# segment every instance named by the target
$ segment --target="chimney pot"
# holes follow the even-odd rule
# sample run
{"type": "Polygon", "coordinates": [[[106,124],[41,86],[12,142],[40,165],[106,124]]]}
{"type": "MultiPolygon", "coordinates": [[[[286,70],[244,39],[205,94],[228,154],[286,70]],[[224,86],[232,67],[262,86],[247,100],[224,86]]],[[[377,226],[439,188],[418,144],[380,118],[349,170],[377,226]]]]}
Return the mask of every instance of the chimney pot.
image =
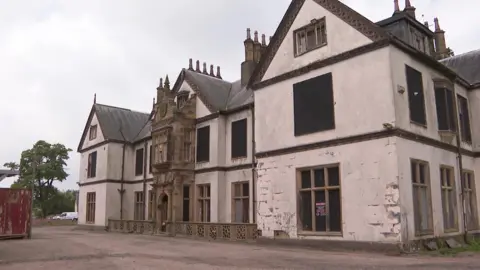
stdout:
{"type": "Polygon", "coordinates": [[[215,76],[214,71],[214,65],[210,65],[210,74],[208,75],[212,76],[215,76]]]}
{"type": "Polygon", "coordinates": [[[398,0],[394,0],[394,13],[396,13],[400,12],[399,2],[398,0]]]}
{"type": "Polygon", "coordinates": [[[267,46],[266,41],[266,39],[265,34],[262,34],[262,46],[267,46]]]}
{"type": "Polygon", "coordinates": [[[207,69],[207,65],[205,61],[203,64],[203,74],[208,74],[207,69]]]}
{"type": "Polygon", "coordinates": [[[193,70],[193,61],[191,57],[189,60],[189,68],[187,69],[192,70],[193,70]]]}
{"type": "Polygon", "coordinates": [[[160,78],[159,84],[159,88],[163,88],[163,78],[160,78]]]}
{"type": "Polygon", "coordinates": [[[254,42],[258,42],[258,31],[255,31],[254,34],[254,42]]]}
{"type": "Polygon", "coordinates": [[[200,72],[200,63],[198,59],[196,62],[196,67],[195,71],[198,72],[200,72]]]}
{"type": "Polygon", "coordinates": [[[247,28],[247,39],[251,39],[251,29],[249,28],[247,28]]]}
{"type": "Polygon", "coordinates": [[[220,71],[220,66],[217,66],[217,71],[216,76],[217,78],[222,79],[220,71]]]}

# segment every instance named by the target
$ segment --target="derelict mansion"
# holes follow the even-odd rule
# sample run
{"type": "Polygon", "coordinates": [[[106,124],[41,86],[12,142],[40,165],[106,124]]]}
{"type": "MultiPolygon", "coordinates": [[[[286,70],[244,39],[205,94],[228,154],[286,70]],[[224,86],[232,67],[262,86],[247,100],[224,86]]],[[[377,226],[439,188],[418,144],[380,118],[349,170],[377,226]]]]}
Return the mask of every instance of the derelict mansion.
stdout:
{"type": "Polygon", "coordinates": [[[167,75],[157,86],[155,103],[143,113],[94,102],[78,148],[81,155],[79,210],[79,224],[105,227],[109,220],[151,220],[161,224],[172,221],[202,223],[255,223],[262,237],[279,237],[400,243],[427,237],[448,236],[477,231],[479,227],[476,175],[480,174],[480,125],[475,124],[480,114],[480,50],[455,56],[445,42],[445,34],[436,18],[432,25],[417,20],[414,6],[407,0],[402,8],[395,0],[392,16],[374,23],[337,0],[293,0],[275,33],[267,42],[265,36],[248,30],[240,78],[233,82],[223,80],[219,68],[192,60],[172,82],[167,75]]]}

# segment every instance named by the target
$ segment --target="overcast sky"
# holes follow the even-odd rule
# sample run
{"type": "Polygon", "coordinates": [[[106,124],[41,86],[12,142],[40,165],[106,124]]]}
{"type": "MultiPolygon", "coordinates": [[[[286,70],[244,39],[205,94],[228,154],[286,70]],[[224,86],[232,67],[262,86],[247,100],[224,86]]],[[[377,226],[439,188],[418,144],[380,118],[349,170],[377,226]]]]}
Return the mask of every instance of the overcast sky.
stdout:
{"type": "MultiPolygon", "coordinates": [[[[92,0],[72,1],[50,0],[0,0],[0,121],[2,128],[0,144],[0,165],[8,161],[18,161],[22,150],[29,148],[38,140],[42,139],[52,143],[60,142],[73,149],[68,166],[69,178],[58,187],[63,188],[77,188],[79,165],[79,156],[76,149],[93,101],[93,95],[97,92],[97,102],[146,112],[150,110],[159,77],[168,74],[173,82],[182,67],[187,67],[189,58],[221,66],[223,77],[228,80],[237,80],[240,74],[240,64],[244,58],[243,43],[247,26],[269,36],[273,34],[291,0],[178,0],[174,1],[158,0],[92,0]]],[[[480,34],[475,29],[480,23],[480,17],[477,13],[479,4],[473,0],[452,1],[448,0],[410,0],[417,9],[417,19],[432,21],[435,16],[439,16],[441,27],[446,31],[447,43],[457,54],[480,48],[480,34]]],[[[344,0],[345,3],[373,21],[377,21],[392,15],[393,10],[393,0],[344,0]]],[[[0,186],[9,186],[13,179],[3,180],[0,186]]],[[[404,0],[400,0],[402,9],[404,0]]]]}

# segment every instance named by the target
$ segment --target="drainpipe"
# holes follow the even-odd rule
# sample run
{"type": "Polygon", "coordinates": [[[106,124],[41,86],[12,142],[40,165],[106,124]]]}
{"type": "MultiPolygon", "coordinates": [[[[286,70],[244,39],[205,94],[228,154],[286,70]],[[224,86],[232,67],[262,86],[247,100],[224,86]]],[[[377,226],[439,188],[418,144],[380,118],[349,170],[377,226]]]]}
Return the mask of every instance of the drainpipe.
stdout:
{"type": "Polygon", "coordinates": [[[146,140],[145,139],[144,146],[144,154],[143,173],[143,212],[144,216],[143,219],[146,220],[146,211],[147,193],[146,183],[147,175],[147,161],[148,148],[147,150],[148,145],[148,141],[146,140]]]}
{"type": "Polygon", "coordinates": [[[250,108],[251,109],[252,129],[252,135],[251,152],[252,158],[251,162],[252,168],[251,166],[252,180],[252,193],[253,197],[252,202],[253,202],[252,211],[253,212],[252,219],[252,223],[256,223],[256,206],[257,202],[256,197],[256,187],[255,166],[256,168],[255,159],[255,115],[254,104],[252,104],[250,108]]]}
{"type": "Polygon", "coordinates": [[[456,133],[455,131],[456,136],[457,152],[458,163],[460,174],[460,182],[461,194],[462,204],[461,202],[462,210],[463,220],[464,236],[464,240],[466,244],[468,241],[468,227],[466,211],[465,192],[463,180],[463,166],[462,153],[460,133],[460,128],[458,116],[459,115],[457,103],[457,94],[454,86],[453,88],[453,96],[454,94],[453,103],[453,107],[455,114],[455,123],[456,133]]]}

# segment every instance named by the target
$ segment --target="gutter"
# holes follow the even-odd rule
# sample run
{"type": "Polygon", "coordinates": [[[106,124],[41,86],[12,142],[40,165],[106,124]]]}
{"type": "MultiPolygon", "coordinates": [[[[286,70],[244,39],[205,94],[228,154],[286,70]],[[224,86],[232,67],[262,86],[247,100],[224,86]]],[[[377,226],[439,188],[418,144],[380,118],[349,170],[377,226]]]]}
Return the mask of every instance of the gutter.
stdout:
{"type": "Polygon", "coordinates": [[[454,86],[453,89],[453,93],[454,97],[453,99],[453,103],[454,112],[456,113],[455,118],[456,135],[457,153],[458,163],[460,175],[461,200],[462,200],[461,204],[462,208],[464,236],[465,243],[468,243],[468,226],[467,215],[466,211],[465,190],[463,178],[463,164],[462,153],[460,133],[460,128],[458,116],[459,114],[457,103],[457,93],[454,86]]]}
{"type": "Polygon", "coordinates": [[[143,173],[143,215],[144,215],[143,219],[147,221],[146,217],[147,213],[146,214],[147,196],[147,177],[147,158],[148,150],[150,149],[147,149],[148,145],[148,141],[144,141],[144,154],[143,173]]]}
{"type": "Polygon", "coordinates": [[[252,223],[256,223],[256,208],[257,202],[256,197],[257,199],[256,192],[256,181],[255,172],[256,168],[255,155],[255,148],[256,150],[255,143],[255,112],[253,102],[250,107],[252,115],[251,117],[252,121],[252,133],[251,156],[252,154],[251,161],[252,185],[252,199],[253,197],[252,203],[253,201],[252,210],[253,213],[252,218],[252,223]]]}

